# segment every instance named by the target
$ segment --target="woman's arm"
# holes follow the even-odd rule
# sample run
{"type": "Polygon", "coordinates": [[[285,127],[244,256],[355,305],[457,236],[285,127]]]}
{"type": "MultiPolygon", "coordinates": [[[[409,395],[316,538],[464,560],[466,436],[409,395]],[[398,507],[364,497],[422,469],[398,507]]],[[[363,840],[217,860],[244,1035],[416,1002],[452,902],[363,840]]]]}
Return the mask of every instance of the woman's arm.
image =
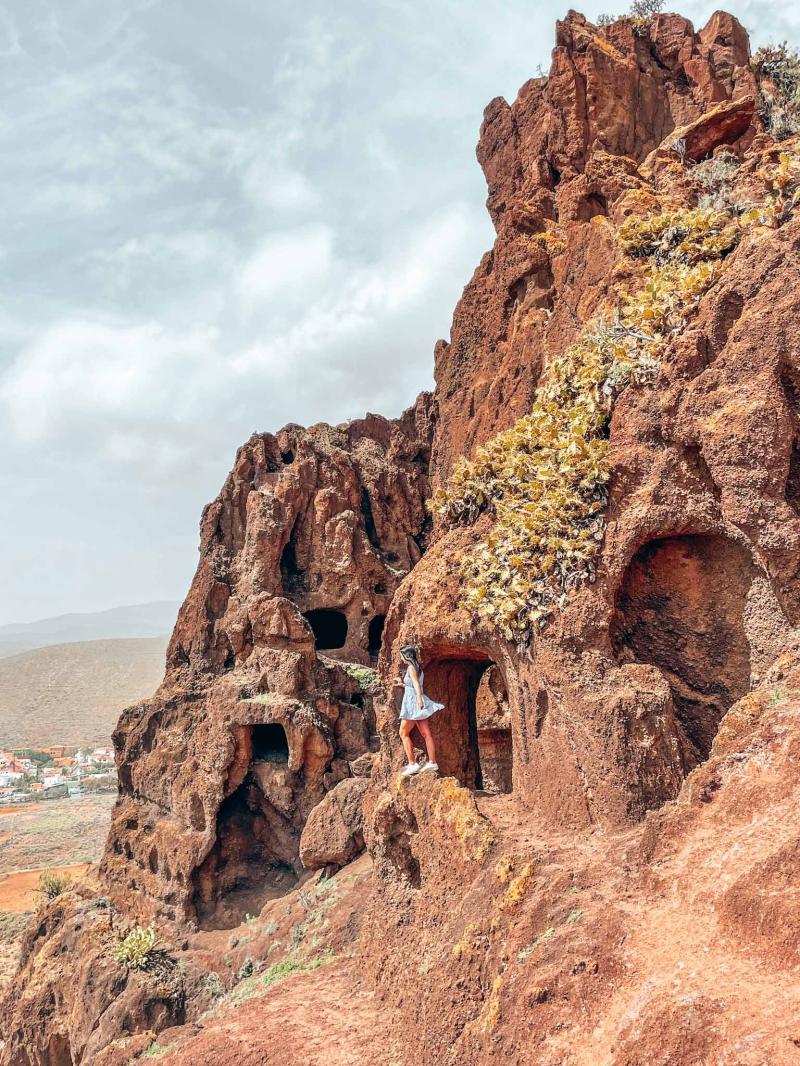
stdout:
{"type": "Polygon", "coordinates": [[[419,709],[422,710],[424,707],[423,695],[419,680],[418,673],[415,667],[412,664],[409,668],[410,677],[417,696],[419,709]]]}

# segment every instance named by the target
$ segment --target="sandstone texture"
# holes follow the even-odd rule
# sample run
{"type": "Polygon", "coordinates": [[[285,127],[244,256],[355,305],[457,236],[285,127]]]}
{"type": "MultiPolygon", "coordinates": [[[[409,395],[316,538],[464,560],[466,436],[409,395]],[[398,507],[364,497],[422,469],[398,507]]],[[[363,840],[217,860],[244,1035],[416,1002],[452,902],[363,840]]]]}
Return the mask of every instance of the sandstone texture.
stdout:
{"type": "Polygon", "coordinates": [[[412,410],[394,423],[375,416],[340,427],[288,427],[276,435],[256,435],[239,451],[233,473],[203,516],[198,570],[171,637],[165,681],[153,698],[125,712],[115,733],[121,788],[101,872],[110,889],[136,894],[144,917],[188,918],[203,925],[235,925],[248,910],[256,913],[270,891],[282,892],[300,874],[299,839],[308,814],[330,788],[351,775],[349,764],[368,751],[374,731],[370,665],[377,657],[384,615],[395,589],[420,556],[424,544],[430,424],[428,398],[423,396],[412,410]]]}
{"type": "Polygon", "coordinates": [[[164,1063],[359,1063],[554,1066],[785,1066],[800,1061],[800,633],[800,180],[800,138],[777,142],[762,122],[759,77],[743,27],[720,11],[698,32],[680,15],[620,19],[601,28],[572,11],[558,26],[550,73],[486,108],[477,151],[497,236],[456,305],[450,339],[435,345],[436,390],[394,422],[379,418],[252,437],[202,524],[199,568],[170,642],[165,680],[154,698],[124,712],[115,736],[121,784],[105,855],[93,878],[43,908],[28,932],[16,985],[0,1011],[6,1066],[118,1066],[156,1053],[164,1063]],[[647,348],[646,372],[598,384],[589,399],[610,412],[595,450],[608,465],[589,578],[574,581],[530,639],[515,639],[469,606],[464,563],[498,542],[503,500],[484,501],[456,522],[425,506],[467,460],[533,410],[567,353],[591,334],[631,337],[631,307],[668,323],[647,348]],[[428,695],[446,705],[432,721],[441,773],[403,781],[394,678],[404,642],[419,647],[428,695]],[[115,961],[114,946],[127,929],[152,922],[164,941],[149,967],[136,974],[115,961]],[[65,981],[67,956],[81,963],[65,981]]]}
{"type": "MultiPolygon", "coordinates": [[[[774,230],[759,225],[742,241],[682,329],[669,339],[654,386],[624,390],[610,424],[611,486],[596,583],[583,585],[525,653],[477,621],[465,607],[459,561],[476,540],[491,533],[490,515],[468,528],[434,526],[429,549],[393,601],[386,623],[383,668],[391,676],[401,643],[421,646],[430,694],[448,705],[439,723],[441,766],[471,788],[479,781],[473,689],[490,663],[499,667],[508,696],[515,799],[561,826],[583,827],[632,821],[677,795],[687,772],[707,755],[721,717],[778,655],[798,620],[800,527],[794,489],[800,333],[794,291],[798,276],[798,222],[774,230]]],[[[526,412],[546,371],[602,304],[613,306],[617,292],[636,285],[637,264],[619,248],[618,227],[629,215],[692,209],[702,192],[689,159],[677,157],[648,177],[638,166],[677,132],[694,146],[692,130],[703,130],[703,150],[740,153],[736,182],[749,197],[756,171],[777,161],[776,145],[758,127],[747,36],[733,17],[718,12],[698,35],[678,16],[657,16],[644,36],[625,20],[600,31],[576,14],[559,25],[550,76],[525,84],[513,106],[497,100],[487,107],[478,148],[498,235],[455,310],[451,342],[437,345],[437,419],[432,466],[433,487],[445,482],[454,462],[526,412]]],[[[394,707],[379,711],[385,753],[401,757],[394,733],[394,707]]]]}
{"type": "Polygon", "coordinates": [[[311,812],[306,822],[300,841],[300,858],[305,867],[310,869],[345,866],[364,848],[362,802],[368,786],[368,779],[361,777],[353,777],[340,781],[311,812]]]}

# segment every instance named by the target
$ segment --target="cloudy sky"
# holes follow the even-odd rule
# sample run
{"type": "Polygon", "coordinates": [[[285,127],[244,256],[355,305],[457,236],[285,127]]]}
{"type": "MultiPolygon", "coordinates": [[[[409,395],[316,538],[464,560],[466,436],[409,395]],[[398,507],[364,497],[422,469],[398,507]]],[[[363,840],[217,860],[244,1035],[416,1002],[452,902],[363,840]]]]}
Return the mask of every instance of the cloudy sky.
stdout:
{"type": "MultiPolygon", "coordinates": [[[[433,343],[448,332],[453,305],[492,236],[474,149],[483,108],[496,94],[511,99],[540,63],[547,67],[560,5],[517,0],[488,5],[480,0],[306,0],[303,4],[252,0],[0,0],[0,294],[0,539],[0,623],[184,595],[196,562],[197,524],[203,504],[215,496],[238,447],[253,431],[274,430],[286,422],[340,421],[370,410],[396,415],[431,381],[433,343]]],[[[734,2],[729,5],[754,31],[754,40],[800,38],[800,16],[787,6],[734,2]]],[[[682,10],[700,26],[715,7],[692,2],[682,10]]],[[[591,18],[606,5],[589,3],[584,9],[591,18]]]]}

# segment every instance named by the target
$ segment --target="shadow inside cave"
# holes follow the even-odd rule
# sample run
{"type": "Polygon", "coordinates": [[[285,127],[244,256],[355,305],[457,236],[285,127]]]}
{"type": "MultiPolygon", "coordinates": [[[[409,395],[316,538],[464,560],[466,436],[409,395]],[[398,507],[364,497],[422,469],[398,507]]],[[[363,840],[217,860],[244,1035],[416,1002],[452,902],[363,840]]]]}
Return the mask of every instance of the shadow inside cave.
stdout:
{"type": "Polygon", "coordinates": [[[446,776],[454,776],[465,788],[493,792],[512,792],[513,749],[506,688],[499,669],[486,653],[478,649],[458,648],[432,657],[424,667],[426,695],[445,705],[431,723],[441,773],[446,776]]]}
{"type": "Polygon", "coordinates": [[[728,709],[749,690],[751,669],[750,652],[744,621],[746,598],[756,570],[747,550],[725,536],[688,534],[652,540],[639,549],[627,569],[617,599],[612,632],[613,647],[619,661],[650,663],[660,669],[669,682],[677,715],[689,745],[688,770],[707,758],[721,719],[728,709]]]}

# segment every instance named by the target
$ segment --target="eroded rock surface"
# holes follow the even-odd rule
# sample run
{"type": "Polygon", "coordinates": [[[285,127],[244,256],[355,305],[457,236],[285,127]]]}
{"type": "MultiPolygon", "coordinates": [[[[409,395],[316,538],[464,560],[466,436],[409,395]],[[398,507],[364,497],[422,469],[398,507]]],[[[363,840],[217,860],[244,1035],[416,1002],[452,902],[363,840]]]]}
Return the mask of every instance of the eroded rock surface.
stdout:
{"type": "Polygon", "coordinates": [[[203,516],[199,567],[170,643],[165,681],[153,699],[126,711],[115,734],[122,788],[102,866],[104,880],[123,894],[134,892],[144,914],[185,917],[205,925],[234,925],[247,910],[255,913],[268,894],[284,892],[300,874],[299,839],[308,814],[330,788],[351,775],[350,764],[368,751],[374,731],[369,663],[376,659],[384,616],[396,587],[420,556],[424,544],[430,423],[426,396],[394,423],[375,416],[341,427],[288,427],[276,435],[255,436],[240,450],[233,473],[203,516]]]}
{"type": "MultiPolygon", "coordinates": [[[[627,387],[617,403],[609,429],[612,476],[596,582],[579,587],[527,651],[521,651],[465,607],[461,559],[492,534],[492,517],[486,513],[467,529],[434,525],[430,548],[393,600],[386,627],[384,677],[394,673],[399,645],[409,641],[422,647],[429,695],[448,704],[437,720],[440,765],[471,788],[482,781],[475,691],[484,670],[499,670],[508,696],[515,798],[563,827],[624,823],[676,796],[687,773],[707,756],[721,717],[779,653],[800,617],[798,566],[800,534],[793,476],[797,436],[800,333],[794,291],[800,277],[800,223],[792,218],[779,229],[756,224],[721,265],[718,278],[667,342],[654,385],[627,387]]],[[[433,485],[445,484],[454,462],[525,414],[553,362],[601,312],[612,319],[623,292],[637,290],[640,264],[622,249],[617,233],[626,218],[694,210],[703,191],[695,170],[698,153],[725,152],[737,162],[731,193],[743,203],[770,200],[763,178],[782,150],[762,130],[752,104],[756,90],[746,34],[733,17],[719,13],[698,34],[679,16],[658,16],[646,30],[625,20],[600,30],[573,13],[559,27],[550,76],[527,83],[513,104],[495,100],[486,111],[477,153],[487,177],[497,236],[455,310],[451,341],[436,348],[438,418],[433,447],[433,485]]],[[[402,758],[394,733],[395,707],[380,709],[385,758],[402,758]]]]}
{"type": "MultiPolygon", "coordinates": [[[[154,698],[124,713],[116,735],[122,788],[97,885],[126,921],[155,919],[194,966],[202,958],[226,977],[234,1000],[230,1014],[207,1014],[191,980],[163,999],[107,961],[111,934],[81,896],[46,907],[30,937],[15,995],[3,1004],[4,1061],[13,1066],[90,1066],[102,1043],[119,1066],[147,1049],[139,1030],[176,1034],[169,1060],[270,1063],[307,1042],[310,1022],[301,980],[324,1008],[325,1037],[339,1053],[353,1033],[328,1005],[374,988],[393,1061],[410,1066],[441,1060],[459,1066],[496,1062],[624,1066],[794,1063],[800,1046],[797,935],[800,702],[800,323],[800,217],[768,177],[800,154],[797,138],[777,144],[761,124],[747,34],[733,16],[718,11],[700,32],[676,14],[597,27],[573,12],[558,25],[550,76],[525,83],[513,104],[495,99],[486,110],[478,147],[497,235],[455,309],[450,341],[435,347],[436,392],[393,423],[380,418],[253,437],[203,520],[200,564],[171,641],[165,682],[154,698]],[[602,311],[611,318],[646,275],[619,240],[624,220],[692,212],[705,190],[697,164],[714,156],[728,158],[730,215],[741,227],[664,341],[653,374],[621,390],[607,431],[611,481],[594,581],[572,589],[548,624],[524,647],[466,609],[463,559],[496,528],[496,510],[455,528],[426,518],[425,503],[459,461],[527,413],[556,361],[602,311]],[[441,774],[403,781],[393,679],[404,642],[419,646],[429,695],[446,704],[433,721],[441,774]],[[245,973],[273,959],[288,967],[287,1014],[252,1003],[236,1014],[236,996],[262,991],[245,973]],[[81,952],[94,942],[75,985],[59,992],[63,951],[81,952]],[[324,942],[312,933],[337,911],[340,890],[361,895],[324,942]],[[313,887],[302,865],[342,870],[313,887]],[[350,960],[323,976],[331,950],[350,960]],[[746,204],[764,208],[745,229],[746,204]],[[128,1012],[111,1009],[117,989],[128,1012]]],[[[307,1061],[326,1061],[318,1039],[307,1061]]]]}

